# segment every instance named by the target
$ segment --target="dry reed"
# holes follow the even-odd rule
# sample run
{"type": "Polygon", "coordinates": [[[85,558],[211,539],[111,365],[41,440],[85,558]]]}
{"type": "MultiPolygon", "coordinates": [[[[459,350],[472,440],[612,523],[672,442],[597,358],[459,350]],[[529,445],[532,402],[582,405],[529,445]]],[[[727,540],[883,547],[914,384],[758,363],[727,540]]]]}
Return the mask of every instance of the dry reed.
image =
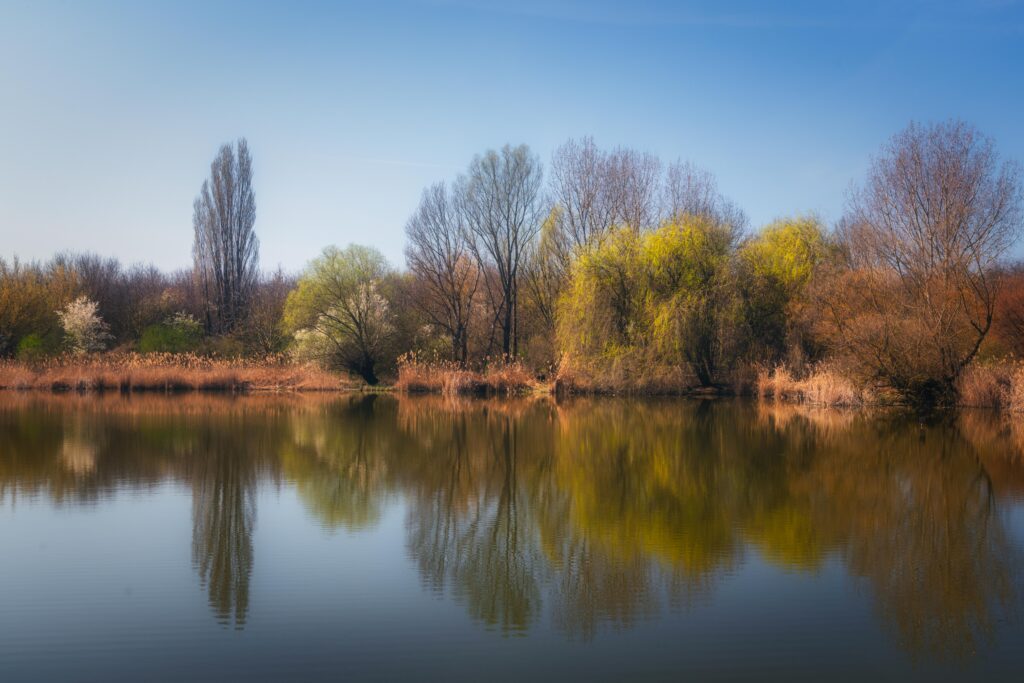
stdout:
{"type": "Polygon", "coordinates": [[[998,362],[972,365],[963,372],[958,382],[958,389],[961,405],[965,407],[982,408],[990,408],[1008,412],[1024,412],[1024,363],[1013,361],[998,362]]]}
{"type": "Polygon", "coordinates": [[[456,363],[448,361],[427,362],[419,360],[413,353],[399,360],[398,377],[394,388],[406,393],[432,393],[446,395],[491,394],[514,395],[543,390],[544,386],[536,380],[531,372],[520,361],[490,361],[479,371],[470,370],[456,363]]]}
{"type": "Polygon", "coordinates": [[[795,378],[785,366],[780,365],[769,371],[763,368],[759,370],[756,382],[757,396],[763,400],[769,398],[778,401],[824,406],[845,407],[870,405],[877,402],[877,395],[869,388],[856,386],[853,382],[834,369],[826,366],[820,366],[811,370],[804,378],[795,378]]]}
{"type": "Polygon", "coordinates": [[[296,364],[281,356],[271,356],[261,359],[231,359],[199,356],[194,354],[159,354],[111,353],[88,356],[64,356],[33,364],[10,361],[0,362],[0,389],[64,391],[176,392],[181,391],[242,392],[265,391],[334,391],[354,388],[353,383],[343,376],[323,370],[316,366],[296,364]]]}

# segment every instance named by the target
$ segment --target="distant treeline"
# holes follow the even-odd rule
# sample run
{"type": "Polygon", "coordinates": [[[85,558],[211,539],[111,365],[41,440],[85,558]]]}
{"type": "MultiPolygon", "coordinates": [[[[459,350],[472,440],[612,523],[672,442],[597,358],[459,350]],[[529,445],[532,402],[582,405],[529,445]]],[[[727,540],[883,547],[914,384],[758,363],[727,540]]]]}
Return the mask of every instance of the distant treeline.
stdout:
{"type": "Polygon", "coordinates": [[[526,145],[479,154],[460,177],[428,187],[407,225],[406,268],[398,271],[376,250],[367,246],[329,247],[298,275],[259,275],[251,158],[245,141],[222,147],[194,204],[194,268],[173,275],[92,255],[61,254],[45,264],[0,261],[0,354],[28,361],[65,352],[88,353],[110,348],[255,356],[282,352],[356,374],[369,383],[396,376],[403,360],[468,368],[512,362],[577,388],[666,392],[751,385],[758,370],[786,366],[787,377],[803,377],[825,367],[854,383],[881,388],[911,403],[943,404],[957,402],[960,378],[977,359],[1019,357],[1024,353],[1024,268],[1004,260],[1021,233],[1023,197],[1018,165],[1000,158],[992,141],[966,123],[910,124],[880,150],[863,181],[850,192],[844,216],[832,227],[812,215],[795,215],[751,231],[744,213],[721,193],[713,175],[686,162],[664,165],[656,156],[629,149],[601,150],[591,139],[571,140],[555,151],[546,171],[526,145]]]}

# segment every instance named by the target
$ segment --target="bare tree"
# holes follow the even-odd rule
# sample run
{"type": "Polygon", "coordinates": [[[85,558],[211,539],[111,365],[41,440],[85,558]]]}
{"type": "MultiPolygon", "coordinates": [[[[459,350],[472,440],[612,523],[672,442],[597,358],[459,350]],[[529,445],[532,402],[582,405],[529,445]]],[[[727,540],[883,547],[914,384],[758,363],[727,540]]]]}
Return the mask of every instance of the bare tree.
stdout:
{"type": "Polygon", "coordinates": [[[605,192],[610,205],[612,219],[614,223],[627,226],[635,230],[641,230],[653,227],[657,220],[657,207],[661,173],[661,163],[655,155],[619,147],[606,157],[604,173],[605,192]]]}
{"type": "Polygon", "coordinates": [[[992,323],[997,293],[997,262],[1019,235],[1022,216],[1022,193],[1017,165],[1000,161],[991,140],[964,122],[953,122],[924,126],[913,124],[894,137],[871,166],[866,183],[851,194],[848,211],[839,232],[849,258],[849,272],[830,300],[838,341],[865,372],[890,384],[911,401],[926,403],[954,401],[956,380],[976,354],[992,323]]]}
{"type": "MultiPolygon", "coordinates": [[[[124,320],[127,338],[138,338],[147,326],[161,321],[185,308],[183,296],[178,295],[174,286],[174,276],[166,275],[152,265],[137,264],[125,269],[122,279],[124,290],[123,296],[124,310],[120,317],[124,320]]],[[[192,278],[188,277],[187,281],[191,284],[192,278]]]]}
{"type": "Polygon", "coordinates": [[[491,150],[473,160],[467,174],[459,179],[457,190],[472,250],[486,278],[493,272],[497,278],[497,282],[487,282],[487,290],[496,293],[495,314],[502,337],[502,351],[506,356],[518,354],[518,300],[521,264],[540,227],[540,210],[539,195],[542,177],[541,163],[525,144],[515,147],[507,145],[499,152],[491,150]]]}
{"type": "Polygon", "coordinates": [[[613,207],[608,194],[609,185],[606,181],[607,155],[596,146],[592,138],[586,137],[578,141],[571,139],[557,149],[552,156],[549,184],[550,203],[561,208],[559,216],[561,230],[574,247],[585,245],[602,236],[613,224],[613,207]]]}
{"type": "Polygon", "coordinates": [[[206,304],[205,318],[207,330],[213,333],[229,333],[245,316],[257,278],[259,244],[254,229],[256,210],[252,181],[252,161],[245,138],[238,140],[235,150],[230,144],[223,145],[211,166],[211,172],[194,203],[193,223],[195,234],[193,250],[195,273],[206,304]]]}
{"type": "Polygon", "coordinates": [[[720,193],[716,178],[712,173],[689,162],[678,161],[669,165],[662,190],[661,211],[663,220],[676,220],[685,215],[689,215],[708,219],[715,223],[732,227],[739,233],[747,227],[747,218],[743,211],[720,193]]]}
{"type": "Polygon", "coordinates": [[[297,278],[286,273],[279,267],[274,273],[265,274],[258,279],[254,290],[247,315],[238,330],[238,335],[250,352],[267,355],[281,352],[288,344],[288,338],[281,323],[288,295],[296,286],[297,278]]]}
{"type": "Polygon", "coordinates": [[[453,360],[464,364],[468,359],[468,345],[469,327],[477,294],[481,271],[475,263],[463,217],[458,205],[443,183],[437,183],[424,191],[417,212],[407,221],[406,232],[409,242],[406,248],[407,264],[419,283],[414,300],[431,322],[444,330],[450,336],[453,360]]]}

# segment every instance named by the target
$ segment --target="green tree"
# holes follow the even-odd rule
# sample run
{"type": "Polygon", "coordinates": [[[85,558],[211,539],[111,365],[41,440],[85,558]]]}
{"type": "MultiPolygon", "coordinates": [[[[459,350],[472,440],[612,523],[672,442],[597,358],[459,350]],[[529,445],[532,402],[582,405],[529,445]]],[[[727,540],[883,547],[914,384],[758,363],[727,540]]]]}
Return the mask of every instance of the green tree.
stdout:
{"type": "Polygon", "coordinates": [[[641,233],[627,227],[611,229],[604,240],[583,250],[570,270],[569,281],[559,303],[559,346],[570,362],[589,369],[613,382],[621,382],[624,371],[636,374],[667,373],[683,367],[703,386],[710,386],[720,381],[734,343],[736,313],[730,269],[737,231],[729,225],[694,216],[681,216],[650,232],[641,233]]]}
{"type": "Polygon", "coordinates": [[[721,372],[730,359],[730,349],[736,346],[734,290],[730,272],[730,264],[736,241],[736,233],[730,225],[699,217],[683,216],[644,236],[643,255],[652,344],[658,352],[663,363],[687,365],[703,387],[712,386],[721,380],[721,372]]]}
{"type": "Polygon", "coordinates": [[[356,373],[370,385],[378,383],[378,366],[389,349],[395,332],[394,315],[385,293],[392,273],[383,255],[374,249],[357,245],[351,245],[344,249],[329,247],[307,267],[285,304],[285,326],[294,333],[299,355],[356,373]]]}
{"type": "Polygon", "coordinates": [[[753,347],[752,354],[761,360],[778,361],[788,352],[790,362],[797,364],[804,359],[817,355],[820,351],[811,334],[812,315],[809,309],[808,289],[819,267],[832,257],[834,249],[821,221],[814,216],[800,216],[778,220],[768,225],[741,246],[737,265],[738,287],[743,306],[743,318],[747,327],[748,345],[753,347]]]}

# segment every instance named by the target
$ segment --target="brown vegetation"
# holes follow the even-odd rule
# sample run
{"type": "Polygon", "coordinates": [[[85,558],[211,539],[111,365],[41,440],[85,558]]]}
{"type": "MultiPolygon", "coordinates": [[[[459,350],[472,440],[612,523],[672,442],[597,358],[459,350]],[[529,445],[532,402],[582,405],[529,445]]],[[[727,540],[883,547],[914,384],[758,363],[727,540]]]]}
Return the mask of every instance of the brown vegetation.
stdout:
{"type": "Polygon", "coordinates": [[[872,405],[878,401],[878,394],[870,388],[853,384],[846,376],[832,368],[825,366],[815,368],[801,378],[796,378],[785,366],[781,365],[771,370],[761,369],[758,373],[756,383],[756,392],[759,398],[764,399],[821,406],[843,407],[872,405]]]}
{"type": "Polygon", "coordinates": [[[544,385],[536,380],[533,374],[520,362],[495,361],[488,363],[479,371],[470,370],[455,362],[427,362],[418,360],[413,354],[399,360],[398,378],[395,384],[397,390],[407,393],[430,393],[446,395],[485,394],[495,394],[512,395],[545,390],[544,385]]]}
{"type": "Polygon", "coordinates": [[[1009,412],[1024,412],[1024,363],[1010,361],[974,364],[964,372],[958,382],[960,405],[966,407],[991,408],[1009,412]]]}
{"type": "Polygon", "coordinates": [[[830,280],[822,301],[834,349],[859,380],[883,380],[908,402],[924,405],[956,403],[958,380],[974,359],[993,324],[999,281],[999,261],[1019,236],[1022,217],[1022,194],[1016,165],[1000,160],[990,140],[966,124],[952,122],[928,126],[911,125],[893,138],[873,164],[865,183],[852,194],[847,215],[839,226],[838,237],[846,258],[842,268],[830,280]]]}
{"type": "Polygon", "coordinates": [[[282,356],[270,356],[258,361],[242,359],[220,359],[188,354],[158,354],[112,353],[85,357],[63,356],[32,364],[13,361],[0,361],[0,389],[16,390],[158,392],[196,391],[221,392],[289,391],[335,391],[355,388],[355,384],[345,376],[323,370],[314,365],[290,363],[282,356]]]}

